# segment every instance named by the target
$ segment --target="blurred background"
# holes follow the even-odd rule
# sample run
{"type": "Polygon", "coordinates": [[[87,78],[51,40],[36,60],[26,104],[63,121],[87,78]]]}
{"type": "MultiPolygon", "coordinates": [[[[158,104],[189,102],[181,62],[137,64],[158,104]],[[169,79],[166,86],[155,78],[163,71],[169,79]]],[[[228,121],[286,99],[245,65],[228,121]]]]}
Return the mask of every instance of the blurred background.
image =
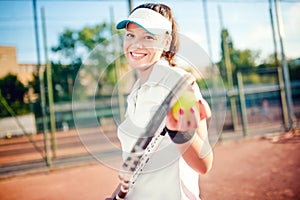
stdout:
{"type": "MultiPolygon", "coordinates": [[[[85,112],[91,98],[86,98],[84,103],[74,105],[74,84],[80,68],[93,49],[100,44],[108,46],[111,38],[116,32],[114,26],[117,21],[128,16],[133,8],[145,2],[138,0],[0,0],[0,146],[0,175],[7,177],[20,171],[36,169],[41,167],[85,162],[92,159],[78,138],[74,121],[74,111],[78,114],[83,123],[90,121],[91,116],[98,119],[98,124],[90,128],[91,141],[98,125],[112,133],[108,137],[115,138],[115,122],[113,118],[115,108],[120,109],[120,102],[125,100],[116,94],[112,99],[111,91],[116,83],[118,75],[126,73],[128,67],[122,58],[117,62],[108,63],[109,56],[115,56],[116,51],[107,51],[107,58],[102,58],[106,68],[97,83],[99,88],[93,114],[85,112]]],[[[296,0],[205,0],[169,1],[163,1],[172,8],[181,33],[188,37],[203,48],[219,71],[225,88],[226,104],[226,115],[220,140],[279,133],[299,128],[300,108],[300,2],[296,0]]],[[[212,94],[202,92],[205,98],[210,99],[212,94]]]]}

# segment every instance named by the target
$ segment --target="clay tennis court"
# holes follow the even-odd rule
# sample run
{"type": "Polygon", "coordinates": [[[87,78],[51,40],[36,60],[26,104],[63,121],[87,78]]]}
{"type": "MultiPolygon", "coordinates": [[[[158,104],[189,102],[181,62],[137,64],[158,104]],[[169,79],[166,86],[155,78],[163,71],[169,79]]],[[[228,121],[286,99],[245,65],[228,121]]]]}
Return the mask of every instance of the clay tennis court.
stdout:
{"type": "MultiPolygon", "coordinates": [[[[284,137],[250,137],[245,139],[227,140],[219,143],[215,146],[214,151],[215,159],[213,169],[209,174],[200,177],[201,198],[209,200],[259,199],[268,200],[296,200],[300,199],[300,161],[299,157],[300,145],[300,138],[298,133],[293,132],[285,135],[284,137]]],[[[118,184],[117,177],[117,172],[97,162],[92,162],[88,162],[75,165],[63,165],[52,170],[45,170],[31,171],[30,174],[19,174],[14,177],[10,177],[2,178],[0,182],[0,199],[3,200],[66,200],[101,200],[110,195],[118,184]]]]}

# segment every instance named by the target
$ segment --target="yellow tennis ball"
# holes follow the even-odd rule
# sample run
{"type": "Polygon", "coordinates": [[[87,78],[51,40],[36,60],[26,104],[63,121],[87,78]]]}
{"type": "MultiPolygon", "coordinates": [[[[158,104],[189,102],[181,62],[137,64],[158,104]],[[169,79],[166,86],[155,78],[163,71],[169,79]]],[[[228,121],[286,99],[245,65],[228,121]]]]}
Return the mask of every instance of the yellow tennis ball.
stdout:
{"type": "Polygon", "coordinates": [[[200,112],[198,101],[193,91],[186,91],[184,92],[183,92],[181,96],[180,96],[178,100],[175,104],[172,109],[172,114],[175,120],[178,120],[179,118],[179,109],[182,108],[186,117],[187,121],[191,120],[190,119],[190,108],[193,107],[195,108],[200,112]]]}

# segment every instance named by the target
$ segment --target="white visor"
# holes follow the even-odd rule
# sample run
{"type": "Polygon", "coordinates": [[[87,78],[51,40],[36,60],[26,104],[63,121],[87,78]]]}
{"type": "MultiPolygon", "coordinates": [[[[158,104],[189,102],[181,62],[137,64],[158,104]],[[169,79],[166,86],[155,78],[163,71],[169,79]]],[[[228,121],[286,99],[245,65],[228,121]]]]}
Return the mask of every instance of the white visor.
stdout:
{"type": "Polygon", "coordinates": [[[116,27],[117,29],[121,29],[126,28],[127,23],[131,22],[136,24],[147,31],[148,32],[154,35],[157,35],[168,32],[170,35],[172,31],[172,25],[170,21],[159,13],[151,9],[145,8],[140,8],[131,13],[130,16],[126,19],[122,20],[117,23],[116,27]]]}

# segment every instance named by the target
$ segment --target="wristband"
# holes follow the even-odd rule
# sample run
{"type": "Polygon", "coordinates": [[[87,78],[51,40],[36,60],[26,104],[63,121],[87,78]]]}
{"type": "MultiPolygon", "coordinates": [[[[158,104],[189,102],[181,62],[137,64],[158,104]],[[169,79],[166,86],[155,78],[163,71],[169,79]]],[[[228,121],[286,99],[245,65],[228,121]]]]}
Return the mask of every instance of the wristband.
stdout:
{"type": "Polygon", "coordinates": [[[193,136],[195,132],[193,131],[195,130],[193,130],[182,132],[171,130],[166,127],[165,128],[165,129],[170,137],[174,143],[178,144],[182,144],[187,142],[191,139],[192,139],[193,136]]]}

